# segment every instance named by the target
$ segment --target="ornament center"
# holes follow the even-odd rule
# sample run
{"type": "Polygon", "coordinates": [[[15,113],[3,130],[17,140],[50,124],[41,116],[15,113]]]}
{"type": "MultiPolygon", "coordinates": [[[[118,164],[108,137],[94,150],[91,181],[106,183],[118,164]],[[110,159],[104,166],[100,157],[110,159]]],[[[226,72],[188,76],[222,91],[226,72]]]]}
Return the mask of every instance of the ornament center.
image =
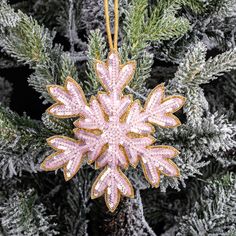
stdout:
{"type": "Polygon", "coordinates": [[[105,141],[109,144],[116,144],[121,142],[119,141],[121,141],[125,131],[123,126],[121,122],[120,124],[120,121],[116,119],[110,119],[109,124],[108,122],[104,129],[102,135],[105,141]]]}

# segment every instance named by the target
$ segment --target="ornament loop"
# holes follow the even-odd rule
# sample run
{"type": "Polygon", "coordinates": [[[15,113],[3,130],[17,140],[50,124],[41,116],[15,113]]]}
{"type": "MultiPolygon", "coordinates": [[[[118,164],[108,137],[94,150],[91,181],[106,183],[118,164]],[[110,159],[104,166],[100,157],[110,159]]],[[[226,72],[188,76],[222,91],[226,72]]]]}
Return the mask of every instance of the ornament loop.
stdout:
{"type": "Polygon", "coordinates": [[[105,14],[106,28],[108,40],[109,46],[111,51],[113,50],[117,51],[118,47],[118,38],[119,20],[119,7],[118,0],[115,0],[114,3],[114,38],[114,45],[113,43],[110,26],[109,6],[109,4],[108,0],[104,0],[104,10],[105,14]]]}

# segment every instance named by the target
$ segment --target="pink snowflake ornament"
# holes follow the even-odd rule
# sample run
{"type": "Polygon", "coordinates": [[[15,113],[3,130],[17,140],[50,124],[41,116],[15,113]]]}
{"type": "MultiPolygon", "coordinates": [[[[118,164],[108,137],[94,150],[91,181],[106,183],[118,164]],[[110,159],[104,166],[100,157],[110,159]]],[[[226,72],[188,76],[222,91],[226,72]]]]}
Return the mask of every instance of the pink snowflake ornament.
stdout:
{"type": "Polygon", "coordinates": [[[92,187],[91,194],[91,198],[97,198],[105,194],[105,200],[108,207],[111,212],[115,210],[119,203],[121,195],[128,197],[134,197],[134,192],[133,187],[128,179],[121,170],[127,169],[129,165],[136,167],[140,160],[145,177],[153,187],[158,187],[160,180],[160,174],[171,176],[179,176],[179,171],[177,167],[171,159],[178,155],[178,151],[174,148],[169,146],[154,146],[155,139],[151,135],[154,131],[154,124],[166,128],[173,128],[180,125],[180,120],[172,114],[180,109],[185,102],[185,98],[181,96],[174,96],[164,97],[164,84],[159,85],[150,93],[143,109],[138,99],[133,102],[132,95],[123,95],[123,90],[130,81],[135,71],[135,62],[129,62],[125,65],[121,65],[117,51],[112,51],[109,55],[106,63],[99,61],[96,62],[96,73],[106,92],[100,92],[96,97],[92,96],[89,103],[87,103],[82,89],[72,78],[68,77],[65,82],[65,86],[51,85],[47,87],[50,94],[57,103],[48,108],[47,112],[52,115],[59,118],[81,117],[74,122],[75,127],[74,132],[76,140],[63,136],[54,136],[48,139],[48,144],[57,151],[45,159],[41,166],[42,170],[51,171],[64,167],[64,172],[65,180],[71,179],[78,171],[85,156],[89,164],[95,163],[96,169],[104,168],[95,181],[92,187]]]}

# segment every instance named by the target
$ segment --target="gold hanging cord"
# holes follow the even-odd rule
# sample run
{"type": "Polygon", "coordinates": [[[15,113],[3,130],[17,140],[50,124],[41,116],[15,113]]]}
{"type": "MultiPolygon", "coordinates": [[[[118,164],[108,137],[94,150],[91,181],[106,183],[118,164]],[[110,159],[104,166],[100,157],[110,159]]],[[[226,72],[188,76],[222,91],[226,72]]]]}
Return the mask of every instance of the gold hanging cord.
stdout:
{"type": "Polygon", "coordinates": [[[118,35],[119,21],[118,0],[114,0],[114,45],[113,43],[110,26],[109,8],[109,5],[108,0],[104,0],[104,8],[106,24],[106,28],[108,40],[109,45],[110,49],[110,50],[114,50],[117,51],[118,47],[118,35]]]}

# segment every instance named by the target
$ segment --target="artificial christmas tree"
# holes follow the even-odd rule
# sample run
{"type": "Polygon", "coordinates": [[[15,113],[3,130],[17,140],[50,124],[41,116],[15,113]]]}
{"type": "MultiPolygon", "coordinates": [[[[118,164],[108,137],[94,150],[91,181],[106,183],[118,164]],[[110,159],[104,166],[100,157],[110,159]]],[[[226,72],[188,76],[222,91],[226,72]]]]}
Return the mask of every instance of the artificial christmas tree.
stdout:
{"type": "MultiPolygon", "coordinates": [[[[124,89],[124,94],[131,94],[143,104],[151,90],[158,84],[164,82],[167,96],[178,94],[187,98],[183,110],[176,114],[182,122],[182,126],[172,129],[163,129],[159,126],[153,135],[158,141],[157,145],[171,145],[182,152],[174,160],[181,173],[179,178],[165,177],[160,180],[160,189],[153,189],[145,180],[139,164],[134,172],[131,167],[125,172],[135,191],[135,199],[124,199],[113,213],[108,212],[102,198],[95,200],[90,199],[91,186],[98,174],[93,168],[82,164],[80,171],[70,181],[64,182],[62,171],[43,173],[40,169],[40,164],[52,151],[45,142],[47,138],[54,135],[61,135],[73,138],[73,118],[60,119],[42,112],[54,102],[47,91],[46,87],[53,84],[63,86],[69,74],[84,89],[86,100],[102,89],[98,79],[94,65],[95,60],[105,61],[108,55],[105,31],[103,1],[41,0],[7,2],[3,0],[0,4],[0,28],[1,32],[0,45],[2,49],[0,57],[0,97],[1,101],[0,116],[0,174],[1,178],[0,191],[1,226],[0,231],[2,235],[172,235],[234,235],[236,219],[235,180],[235,83],[236,54],[235,45],[235,0],[199,0],[195,1],[175,0],[151,1],[143,0],[119,1],[119,18],[120,28],[118,40],[118,46],[121,63],[125,64],[131,60],[136,61],[136,68],[133,79],[124,89]],[[27,79],[32,88],[39,93],[33,93],[35,98],[40,97],[41,101],[22,108],[17,105],[18,100],[27,104],[22,95],[33,92],[22,86],[27,79]],[[26,115],[33,115],[33,119],[26,115]]],[[[112,27],[114,19],[112,11],[110,17],[112,27]]],[[[111,10],[114,2],[109,1],[111,10]]]]}

